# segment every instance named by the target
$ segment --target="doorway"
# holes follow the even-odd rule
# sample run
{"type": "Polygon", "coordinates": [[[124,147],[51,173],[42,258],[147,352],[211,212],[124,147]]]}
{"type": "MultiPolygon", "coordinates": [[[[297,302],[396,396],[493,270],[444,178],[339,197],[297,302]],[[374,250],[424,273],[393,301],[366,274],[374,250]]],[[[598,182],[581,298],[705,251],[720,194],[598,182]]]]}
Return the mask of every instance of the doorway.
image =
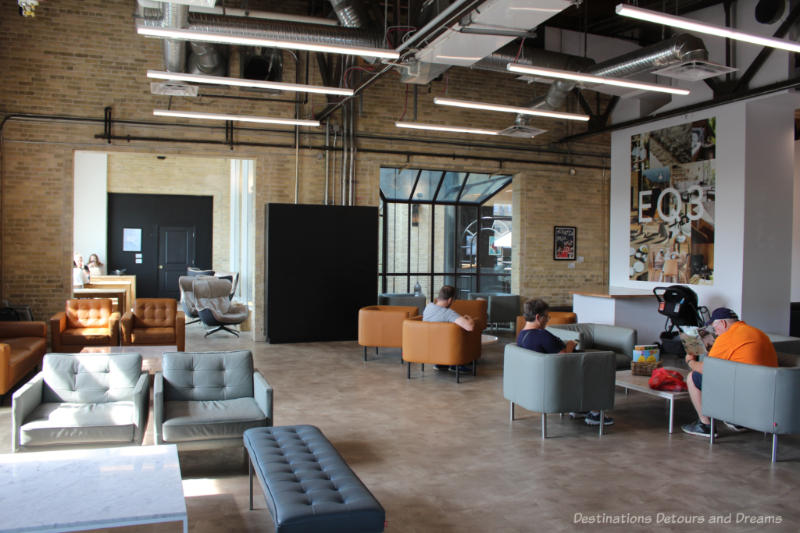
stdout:
{"type": "Polygon", "coordinates": [[[184,274],[188,266],[209,269],[212,265],[213,196],[205,196],[108,193],[108,273],[124,269],[126,274],[137,275],[137,297],[166,297],[179,299],[178,277],[184,274]],[[124,239],[126,234],[132,238],[124,239]]]}

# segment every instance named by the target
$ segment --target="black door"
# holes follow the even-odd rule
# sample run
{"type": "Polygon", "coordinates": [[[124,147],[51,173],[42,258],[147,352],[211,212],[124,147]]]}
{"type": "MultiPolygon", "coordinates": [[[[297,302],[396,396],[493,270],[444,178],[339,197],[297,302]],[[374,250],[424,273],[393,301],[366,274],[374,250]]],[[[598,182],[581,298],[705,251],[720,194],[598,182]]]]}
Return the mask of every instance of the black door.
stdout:
{"type": "Polygon", "coordinates": [[[162,227],[159,231],[158,285],[158,297],[166,298],[166,297],[179,299],[180,295],[178,280],[179,276],[185,275],[188,266],[195,266],[195,227],[162,227]]]}

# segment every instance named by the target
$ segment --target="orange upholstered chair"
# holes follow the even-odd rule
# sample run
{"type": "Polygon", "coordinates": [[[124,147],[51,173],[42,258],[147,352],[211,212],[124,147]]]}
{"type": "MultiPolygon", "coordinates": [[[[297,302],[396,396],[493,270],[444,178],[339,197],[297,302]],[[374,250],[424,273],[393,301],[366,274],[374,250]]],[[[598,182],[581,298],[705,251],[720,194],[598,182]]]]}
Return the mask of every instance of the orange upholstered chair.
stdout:
{"type": "Polygon", "coordinates": [[[405,306],[375,305],[360,308],[358,318],[358,344],[364,347],[364,361],[367,361],[367,347],[375,347],[377,355],[379,347],[390,348],[400,348],[402,344],[402,321],[417,315],[419,311],[416,306],[405,306]]]}
{"type": "Polygon", "coordinates": [[[476,370],[475,361],[481,356],[481,333],[486,326],[487,316],[487,300],[456,300],[450,307],[460,314],[471,316],[475,321],[475,328],[469,333],[454,323],[438,322],[424,322],[418,317],[403,321],[402,340],[402,359],[408,363],[407,375],[410,379],[411,363],[448,365],[456,366],[456,380],[460,383],[460,373],[459,366],[473,363],[473,376],[476,370]]]}
{"type": "Polygon", "coordinates": [[[177,309],[177,300],[169,298],[137,298],[133,311],[126,312],[121,319],[121,336],[123,345],[177,345],[177,351],[185,351],[185,314],[177,309]]]}
{"type": "MultiPolygon", "coordinates": [[[[549,311],[550,319],[547,325],[562,324],[572,324],[577,323],[577,316],[574,312],[553,311],[549,311]]],[[[519,335],[526,322],[524,316],[518,315],[516,321],[516,325],[515,340],[519,335]]]]}
{"type": "Polygon", "coordinates": [[[82,298],[66,300],[65,311],[57,313],[50,318],[51,331],[51,344],[53,352],[76,353],[86,346],[119,346],[119,328],[120,312],[112,312],[112,300],[107,298],[82,298]]]}

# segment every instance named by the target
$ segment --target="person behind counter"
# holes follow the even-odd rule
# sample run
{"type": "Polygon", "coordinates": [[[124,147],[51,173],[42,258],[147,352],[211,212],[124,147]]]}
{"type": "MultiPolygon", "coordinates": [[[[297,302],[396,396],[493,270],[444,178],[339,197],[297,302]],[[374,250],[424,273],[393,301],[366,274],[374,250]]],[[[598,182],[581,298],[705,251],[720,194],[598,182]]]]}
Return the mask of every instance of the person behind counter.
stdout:
{"type": "Polygon", "coordinates": [[[87,265],[90,275],[91,276],[98,276],[106,274],[106,266],[100,261],[98,256],[96,253],[92,253],[89,257],[87,265]]]}

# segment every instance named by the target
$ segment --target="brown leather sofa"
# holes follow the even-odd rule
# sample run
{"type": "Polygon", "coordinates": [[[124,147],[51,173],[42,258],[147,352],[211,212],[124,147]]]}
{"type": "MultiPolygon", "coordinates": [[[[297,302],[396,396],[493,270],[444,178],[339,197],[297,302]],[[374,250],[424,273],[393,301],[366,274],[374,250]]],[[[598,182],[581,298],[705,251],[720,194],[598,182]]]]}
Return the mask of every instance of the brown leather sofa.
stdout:
{"type": "Polygon", "coordinates": [[[120,313],[112,311],[112,300],[105,298],[82,298],[66,300],[65,311],[57,313],[50,318],[51,340],[52,352],[76,353],[86,346],[119,346],[119,327],[120,313]]]}
{"type": "Polygon", "coordinates": [[[31,371],[40,366],[47,348],[46,322],[20,321],[0,322],[0,403],[8,391],[31,371]]]}
{"type": "MultiPolygon", "coordinates": [[[[572,324],[577,323],[577,316],[574,312],[553,311],[549,311],[550,319],[547,325],[564,324],[572,324]]],[[[516,319],[516,324],[515,339],[518,337],[520,332],[525,325],[526,321],[523,315],[519,315],[516,319]]]]}
{"type": "Polygon", "coordinates": [[[416,306],[375,305],[360,308],[358,318],[358,344],[364,347],[364,361],[367,361],[367,347],[375,347],[377,353],[379,348],[400,348],[402,344],[402,321],[417,315],[419,311],[416,306]]]}
{"type": "MultiPolygon", "coordinates": [[[[487,300],[456,300],[450,307],[460,314],[471,316],[475,321],[475,328],[469,333],[454,323],[440,322],[423,322],[420,316],[404,320],[402,332],[402,359],[408,363],[407,375],[409,379],[411,363],[447,365],[456,366],[456,381],[460,383],[460,366],[475,362],[481,356],[481,332],[485,329],[487,322],[487,300]]],[[[473,376],[476,370],[473,364],[473,376]]]]}
{"type": "Polygon", "coordinates": [[[185,351],[185,314],[177,309],[177,300],[169,298],[138,298],[132,311],[125,313],[121,320],[121,340],[123,345],[177,345],[177,351],[185,351]]]}

